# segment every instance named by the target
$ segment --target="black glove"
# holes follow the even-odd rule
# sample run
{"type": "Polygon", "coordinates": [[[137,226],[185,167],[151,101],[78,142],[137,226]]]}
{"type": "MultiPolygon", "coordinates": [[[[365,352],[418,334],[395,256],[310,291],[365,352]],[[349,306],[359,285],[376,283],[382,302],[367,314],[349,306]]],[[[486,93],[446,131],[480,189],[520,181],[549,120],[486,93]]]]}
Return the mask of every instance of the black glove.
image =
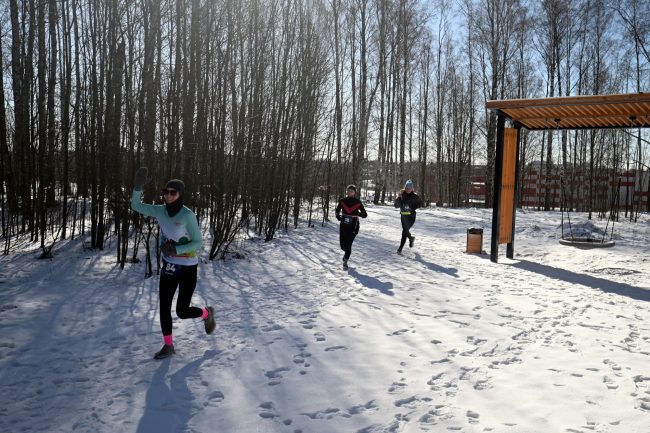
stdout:
{"type": "Polygon", "coordinates": [[[337,213],[336,218],[338,221],[342,221],[342,219],[341,215],[338,215],[337,213]]]}
{"type": "Polygon", "coordinates": [[[171,242],[167,242],[161,246],[161,251],[163,255],[168,257],[177,255],[176,246],[175,248],[175,243],[171,242]]]}
{"type": "Polygon", "coordinates": [[[147,167],[140,167],[137,171],[135,175],[134,184],[134,190],[141,191],[143,187],[150,179],[148,176],[148,171],[147,167]]]}

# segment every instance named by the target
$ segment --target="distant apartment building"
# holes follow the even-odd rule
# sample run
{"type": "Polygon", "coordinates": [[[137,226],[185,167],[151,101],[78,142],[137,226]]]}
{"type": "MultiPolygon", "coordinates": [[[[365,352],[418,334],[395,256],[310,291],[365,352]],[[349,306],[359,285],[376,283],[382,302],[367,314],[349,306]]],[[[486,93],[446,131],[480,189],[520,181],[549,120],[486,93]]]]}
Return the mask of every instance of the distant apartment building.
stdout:
{"type": "MultiPolygon", "coordinates": [[[[562,167],[555,167],[548,177],[545,173],[545,169],[540,170],[540,162],[528,165],[522,173],[519,195],[519,204],[523,207],[543,208],[546,201],[547,190],[545,185],[549,185],[549,201],[551,209],[559,209],[562,203],[562,195],[564,190],[567,206],[579,211],[587,210],[589,195],[589,174],[585,171],[567,171],[562,177],[562,167]]],[[[593,200],[594,210],[607,210],[615,200],[619,202],[619,210],[646,210],[648,205],[649,171],[625,170],[601,170],[595,174],[593,181],[593,200]]],[[[473,174],[470,179],[470,202],[481,203],[485,201],[485,174],[473,174]]]]}

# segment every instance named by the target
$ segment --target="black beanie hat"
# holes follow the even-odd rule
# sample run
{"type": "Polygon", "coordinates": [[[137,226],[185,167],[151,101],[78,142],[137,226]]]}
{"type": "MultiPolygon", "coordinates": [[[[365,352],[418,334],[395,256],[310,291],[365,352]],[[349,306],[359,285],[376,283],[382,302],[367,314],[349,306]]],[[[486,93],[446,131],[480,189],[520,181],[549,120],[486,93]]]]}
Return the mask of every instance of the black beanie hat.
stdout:
{"type": "Polygon", "coordinates": [[[183,201],[185,189],[185,186],[183,181],[177,179],[173,179],[168,181],[166,185],[166,189],[175,189],[179,194],[179,198],[170,204],[168,203],[165,204],[167,212],[170,217],[174,217],[183,207],[183,201]]]}
{"type": "Polygon", "coordinates": [[[354,190],[356,192],[357,190],[355,185],[353,184],[351,184],[347,186],[347,190],[354,190]]]}
{"type": "Polygon", "coordinates": [[[181,180],[177,179],[173,179],[169,181],[168,181],[165,188],[168,189],[174,189],[178,191],[180,196],[184,196],[185,188],[184,182],[181,180]]]}

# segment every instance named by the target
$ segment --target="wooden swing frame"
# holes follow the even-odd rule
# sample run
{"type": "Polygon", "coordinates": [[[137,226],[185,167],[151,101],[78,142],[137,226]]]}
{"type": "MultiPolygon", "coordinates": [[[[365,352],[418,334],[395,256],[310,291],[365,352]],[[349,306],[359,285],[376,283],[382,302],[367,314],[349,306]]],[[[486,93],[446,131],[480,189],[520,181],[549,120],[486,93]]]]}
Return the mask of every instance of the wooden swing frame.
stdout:
{"type": "Polygon", "coordinates": [[[499,244],[507,244],[507,258],[514,259],[514,248],[516,216],[515,200],[520,173],[519,166],[520,133],[521,127],[532,131],[547,130],[556,130],[650,128],[650,93],[580,96],[549,98],[486,101],[486,108],[495,112],[497,116],[497,129],[493,192],[493,211],[490,260],[498,263],[499,244]],[[506,119],[512,123],[512,127],[506,128],[506,119]]]}

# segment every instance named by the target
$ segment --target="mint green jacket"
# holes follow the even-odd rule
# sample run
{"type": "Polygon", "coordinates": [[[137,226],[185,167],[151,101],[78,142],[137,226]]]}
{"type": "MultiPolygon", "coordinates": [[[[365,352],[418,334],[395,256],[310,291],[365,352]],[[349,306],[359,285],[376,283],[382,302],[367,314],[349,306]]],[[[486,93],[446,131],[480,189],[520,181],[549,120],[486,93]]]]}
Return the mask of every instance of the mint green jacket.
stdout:
{"type": "Polygon", "coordinates": [[[172,256],[163,256],[166,262],[181,265],[194,265],[198,264],[197,251],[202,247],[202,238],[196,216],[190,209],[184,206],[174,217],[170,217],[167,212],[165,205],[157,205],[145,204],[141,202],[141,197],[142,191],[134,190],[132,194],[131,205],[133,210],[147,216],[156,218],[160,227],[161,233],[160,241],[161,245],[169,241],[175,242],[177,254],[172,256]]]}

